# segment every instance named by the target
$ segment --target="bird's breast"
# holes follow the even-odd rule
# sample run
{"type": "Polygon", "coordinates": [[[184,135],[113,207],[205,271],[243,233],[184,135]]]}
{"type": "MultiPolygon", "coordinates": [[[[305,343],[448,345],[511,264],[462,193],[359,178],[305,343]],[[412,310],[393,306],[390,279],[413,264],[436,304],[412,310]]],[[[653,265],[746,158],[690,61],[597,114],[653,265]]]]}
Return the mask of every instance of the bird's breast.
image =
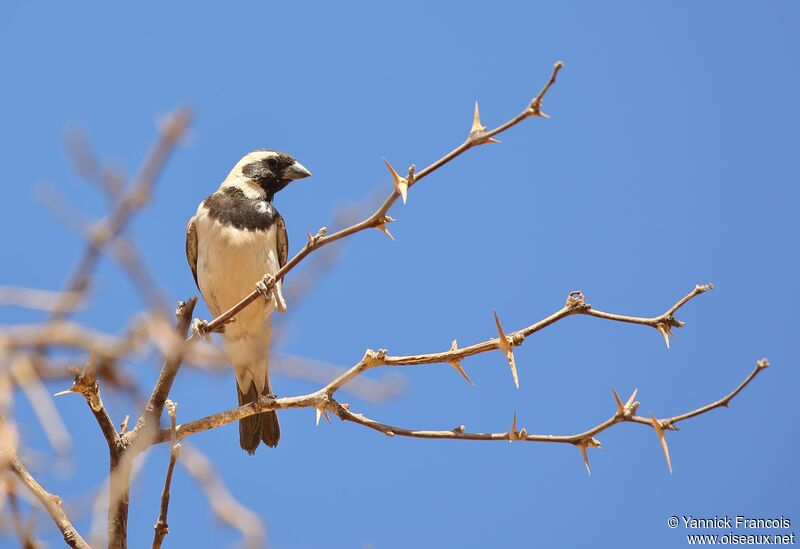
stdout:
{"type": "MultiPolygon", "coordinates": [[[[199,287],[212,313],[216,316],[227,310],[253,291],[255,284],[267,273],[275,273],[279,268],[277,249],[276,226],[263,230],[254,230],[242,229],[199,213],[196,226],[198,246],[197,270],[199,287]]],[[[239,314],[236,323],[246,321],[248,316],[265,317],[270,314],[273,305],[265,300],[259,300],[239,314]]]]}

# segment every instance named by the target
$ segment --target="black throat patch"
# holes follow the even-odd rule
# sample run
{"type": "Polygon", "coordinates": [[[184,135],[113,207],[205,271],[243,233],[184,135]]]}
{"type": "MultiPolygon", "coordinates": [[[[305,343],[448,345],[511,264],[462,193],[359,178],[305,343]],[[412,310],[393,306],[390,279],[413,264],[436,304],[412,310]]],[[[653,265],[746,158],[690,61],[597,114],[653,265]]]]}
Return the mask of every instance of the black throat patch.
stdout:
{"type": "Polygon", "coordinates": [[[210,218],[218,221],[222,224],[232,226],[238,229],[257,231],[266,231],[275,223],[279,215],[271,203],[263,199],[248,198],[242,190],[232,187],[228,187],[215,193],[206,198],[203,203],[208,210],[210,218]]]}

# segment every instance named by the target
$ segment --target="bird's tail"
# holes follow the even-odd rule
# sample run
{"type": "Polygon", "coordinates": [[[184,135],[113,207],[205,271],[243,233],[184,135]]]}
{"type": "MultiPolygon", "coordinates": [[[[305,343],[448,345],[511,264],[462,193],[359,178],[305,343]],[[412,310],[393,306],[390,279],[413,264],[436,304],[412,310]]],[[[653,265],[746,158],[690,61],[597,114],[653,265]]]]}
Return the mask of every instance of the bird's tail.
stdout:
{"type": "MultiPolygon", "coordinates": [[[[240,446],[252,456],[255,452],[261,440],[270,447],[277,446],[280,436],[280,428],[276,411],[268,411],[249,416],[239,420],[239,428],[240,446]]],[[[238,402],[240,406],[256,401],[260,395],[254,383],[251,383],[249,389],[243,393],[237,383],[238,402]]],[[[261,394],[267,395],[271,392],[268,379],[261,394]]]]}

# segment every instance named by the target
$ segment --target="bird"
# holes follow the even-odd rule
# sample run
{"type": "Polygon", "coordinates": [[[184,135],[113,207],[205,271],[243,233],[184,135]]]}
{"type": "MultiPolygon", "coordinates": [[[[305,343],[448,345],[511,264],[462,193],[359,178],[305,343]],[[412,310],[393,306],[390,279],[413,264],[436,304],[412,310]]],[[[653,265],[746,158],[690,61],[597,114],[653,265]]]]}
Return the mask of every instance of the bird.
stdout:
{"type": "MultiPolygon", "coordinates": [[[[262,395],[272,396],[269,376],[269,353],[272,334],[270,317],[275,309],[283,312],[287,309],[279,281],[274,280],[274,275],[288,260],[288,236],[285,222],[273,203],[276,194],[293,181],[312,176],[308,169],[287,153],[263,149],[248,153],[239,160],[215,192],[202,201],[187,226],[186,254],[195,282],[212,314],[216,317],[232,307],[256,288],[264,295],[242,311],[221,331],[225,348],[235,373],[239,406],[255,401],[262,395]]],[[[262,441],[269,447],[276,447],[281,434],[276,411],[266,411],[239,420],[240,447],[252,456],[262,441]]]]}

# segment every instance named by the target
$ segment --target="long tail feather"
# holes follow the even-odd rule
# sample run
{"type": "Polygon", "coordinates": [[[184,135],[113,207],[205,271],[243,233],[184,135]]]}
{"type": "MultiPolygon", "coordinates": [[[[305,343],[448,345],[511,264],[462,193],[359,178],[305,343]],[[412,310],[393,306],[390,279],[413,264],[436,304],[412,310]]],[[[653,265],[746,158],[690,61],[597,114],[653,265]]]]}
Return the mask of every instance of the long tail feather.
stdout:
{"type": "MultiPolygon", "coordinates": [[[[268,447],[276,447],[280,437],[280,428],[276,411],[269,411],[255,414],[239,420],[239,430],[240,446],[251,455],[255,454],[256,449],[262,440],[268,447]]],[[[256,401],[260,396],[254,384],[251,384],[248,390],[243,393],[237,384],[238,401],[240,406],[256,401]]],[[[270,390],[268,382],[264,388],[263,394],[269,394],[270,390]]]]}

